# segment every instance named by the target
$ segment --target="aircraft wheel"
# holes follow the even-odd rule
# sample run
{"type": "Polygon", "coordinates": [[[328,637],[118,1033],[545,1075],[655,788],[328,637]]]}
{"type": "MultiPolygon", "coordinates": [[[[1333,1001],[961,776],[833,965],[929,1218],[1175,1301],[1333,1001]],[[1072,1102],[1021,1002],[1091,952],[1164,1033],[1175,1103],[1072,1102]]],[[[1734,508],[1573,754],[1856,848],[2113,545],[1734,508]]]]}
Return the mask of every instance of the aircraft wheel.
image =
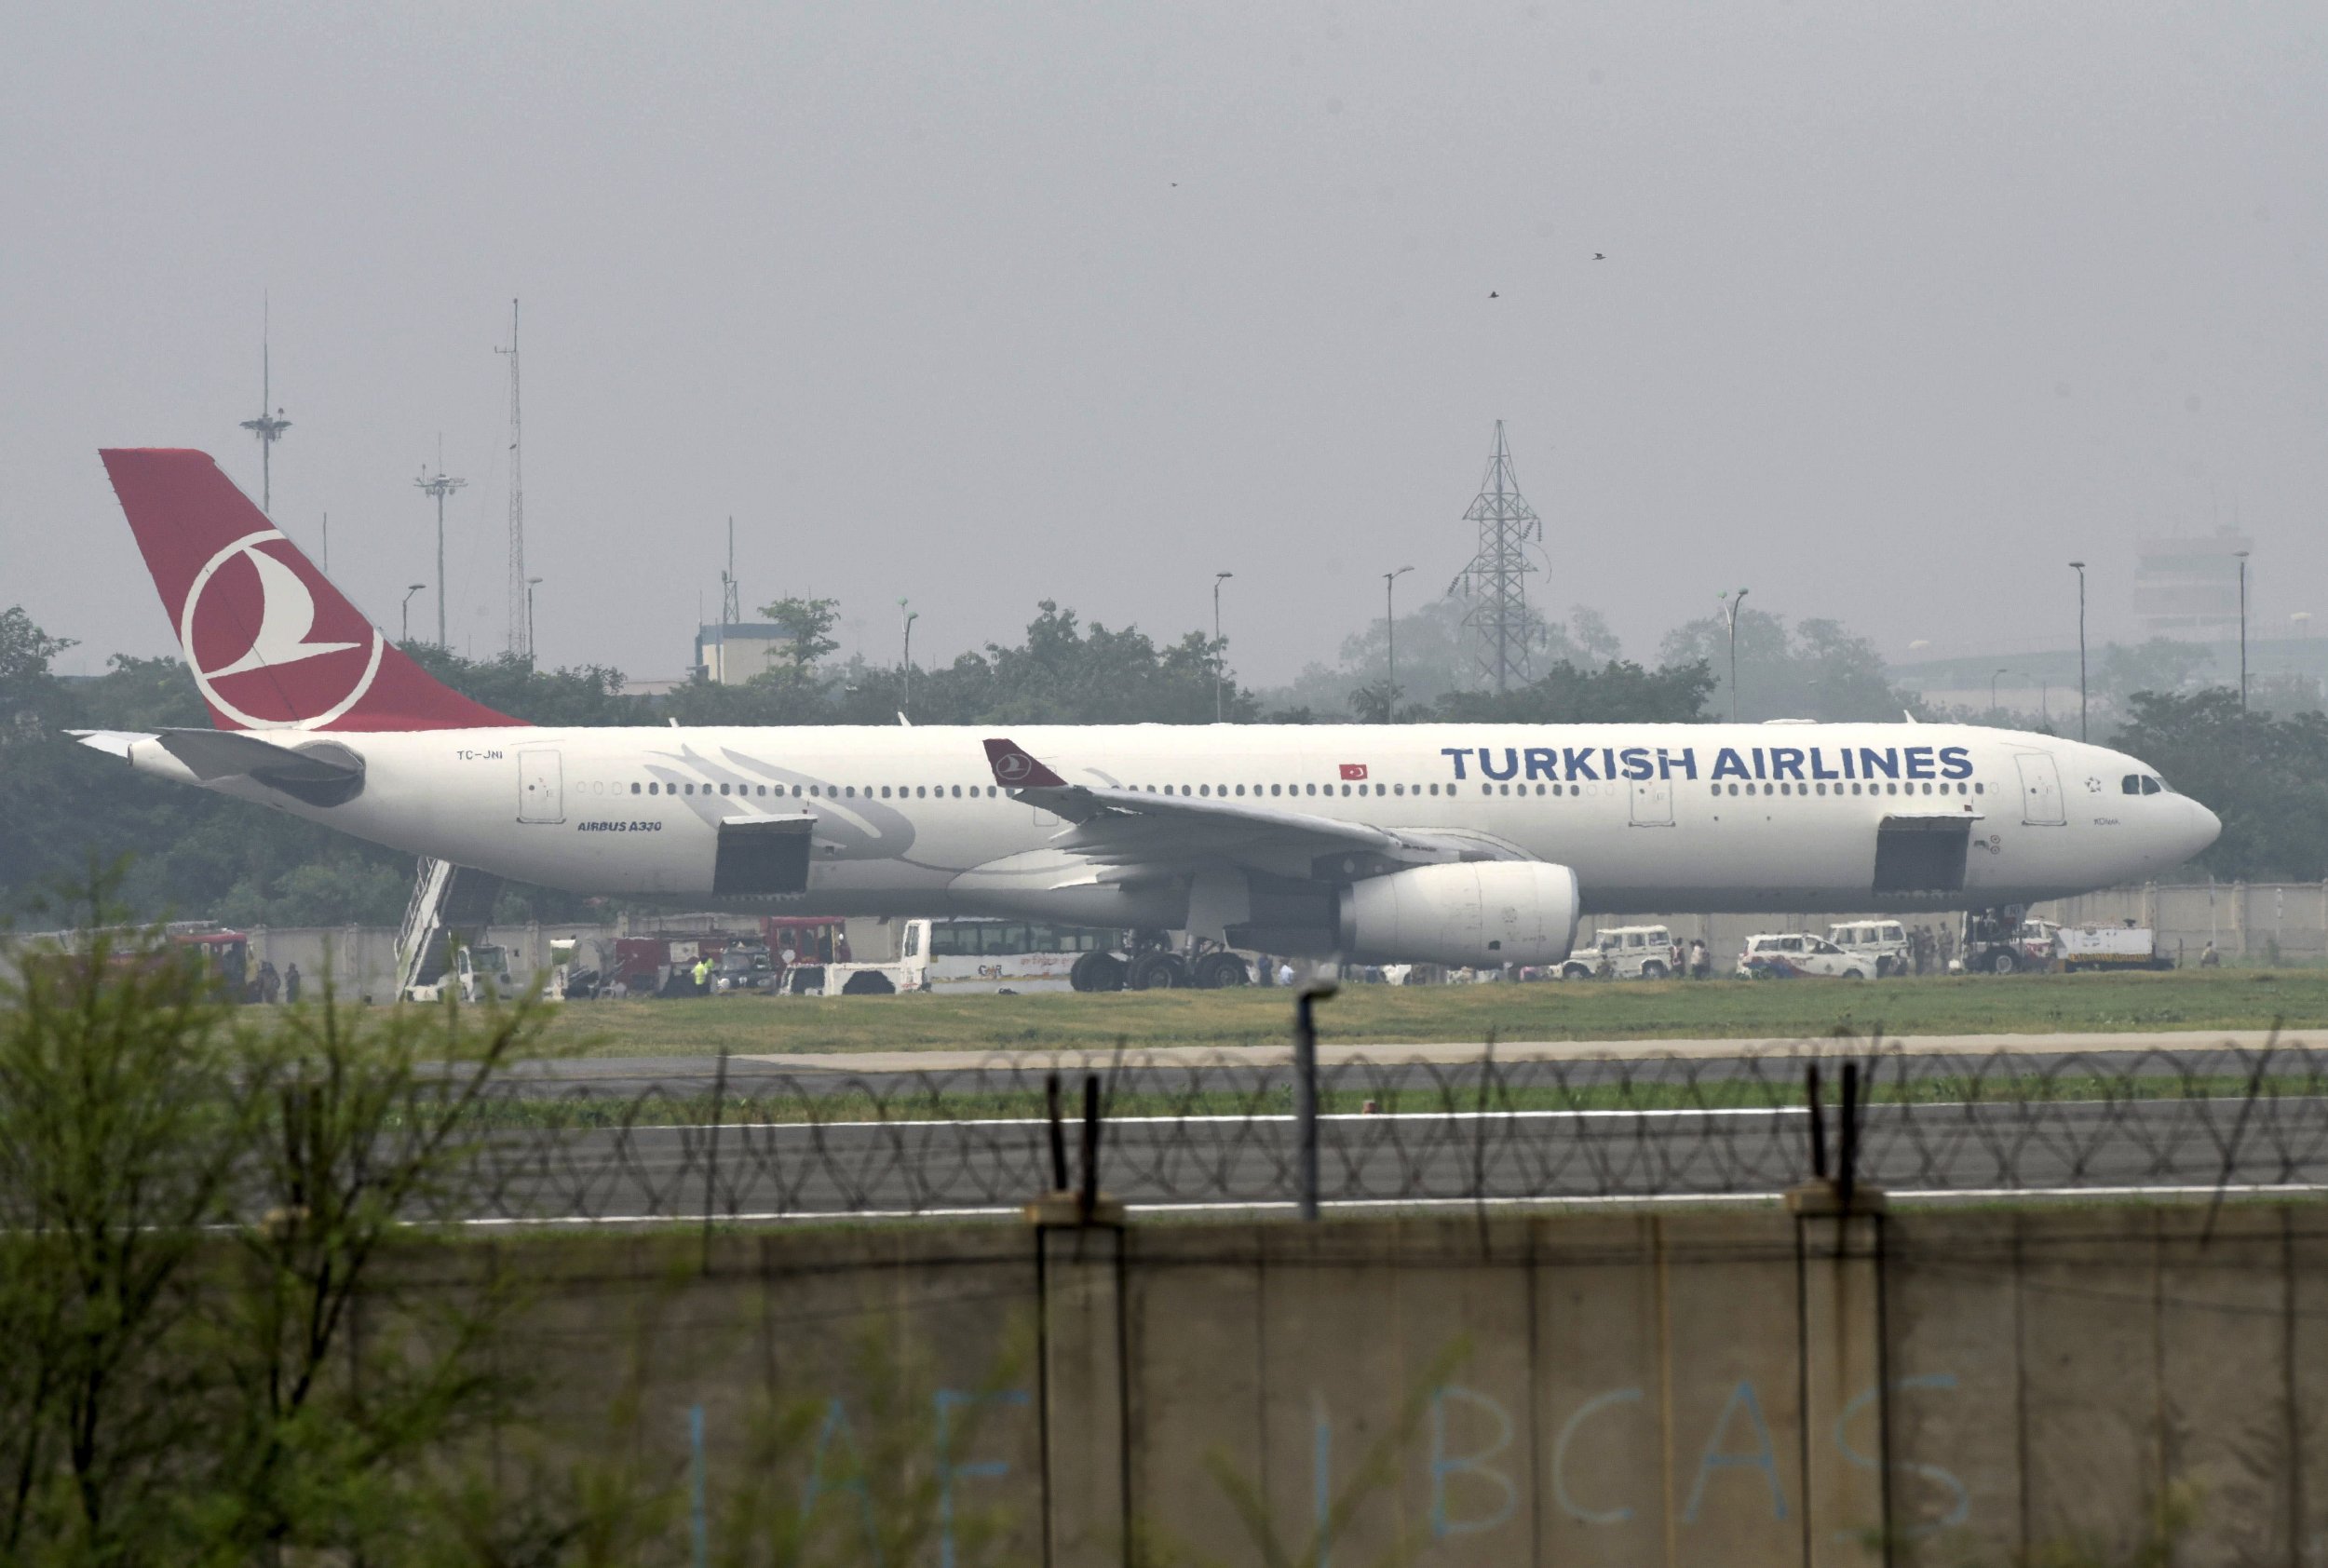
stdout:
{"type": "Polygon", "coordinates": [[[1216,952],[1200,958],[1195,969],[1195,980],[1198,987],[1204,989],[1221,989],[1245,986],[1251,983],[1251,975],[1243,960],[1234,953],[1216,952]]]}
{"type": "Polygon", "coordinates": [[[1070,970],[1071,988],[1079,992],[1112,992],[1125,989],[1127,965],[1112,953],[1094,951],[1079,957],[1070,970]]]}
{"type": "Polygon", "coordinates": [[[1185,966],[1177,955],[1170,953],[1152,952],[1136,957],[1130,965],[1127,981],[1130,989],[1139,991],[1171,989],[1186,984],[1187,976],[1185,966]]]}

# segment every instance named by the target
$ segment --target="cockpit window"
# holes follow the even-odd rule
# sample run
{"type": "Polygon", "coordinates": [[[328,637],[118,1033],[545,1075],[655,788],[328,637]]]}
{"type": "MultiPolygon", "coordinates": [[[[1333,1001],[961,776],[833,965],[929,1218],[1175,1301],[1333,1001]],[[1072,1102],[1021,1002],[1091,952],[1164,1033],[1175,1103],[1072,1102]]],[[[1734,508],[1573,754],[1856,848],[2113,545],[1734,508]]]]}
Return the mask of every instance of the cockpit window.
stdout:
{"type": "Polygon", "coordinates": [[[2133,774],[2123,776],[2121,782],[2122,792],[2128,795],[2136,795],[2142,792],[2142,782],[2141,776],[2133,774]]]}

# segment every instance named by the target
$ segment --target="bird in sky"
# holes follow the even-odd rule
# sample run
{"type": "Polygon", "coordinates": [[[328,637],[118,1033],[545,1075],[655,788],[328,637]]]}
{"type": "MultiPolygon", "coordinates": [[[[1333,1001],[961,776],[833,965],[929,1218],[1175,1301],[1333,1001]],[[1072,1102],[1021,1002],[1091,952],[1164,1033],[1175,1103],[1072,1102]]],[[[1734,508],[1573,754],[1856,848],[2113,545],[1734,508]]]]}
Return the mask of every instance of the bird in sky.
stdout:
{"type": "Polygon", "coordinates": [[[1490,299],[1495,299],[1499,297],[1498,292],[1491,290],[1489,296],[1490,299]]]}
{"type": "Polygon", "coordinates": [[[1598,261],[1605,259],[1604,253],[1599,252],[1594,252],[1592,259],[1598,261]]]}

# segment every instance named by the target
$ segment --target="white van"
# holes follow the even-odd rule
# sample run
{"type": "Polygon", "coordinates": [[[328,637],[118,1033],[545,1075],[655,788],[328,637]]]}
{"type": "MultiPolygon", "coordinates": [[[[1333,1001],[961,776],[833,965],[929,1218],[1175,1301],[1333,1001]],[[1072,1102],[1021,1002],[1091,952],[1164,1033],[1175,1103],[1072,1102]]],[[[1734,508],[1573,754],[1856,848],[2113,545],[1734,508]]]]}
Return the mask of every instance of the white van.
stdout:
{"type": "Polygon", "coordinates": [[[1898,920],[1867,920],[1832,925],[1827,935],[1828,941],[1847,952],[1872,961],[1878,978],[1907,974],[1913,967],[1913,949],[1907,928],[1898,920]]]}
{"type": "Polygon", "coordinates": [[[1562,965],[1560,974],[1563,980],[1589,979],[1605,973],[1612,978],[1662,980],[1679,971],[1682,958],[1669,928],[1661,925],[1632,927],[1611,927],[1596,932],[1591,946],[1577,948],[1562,965]]]}

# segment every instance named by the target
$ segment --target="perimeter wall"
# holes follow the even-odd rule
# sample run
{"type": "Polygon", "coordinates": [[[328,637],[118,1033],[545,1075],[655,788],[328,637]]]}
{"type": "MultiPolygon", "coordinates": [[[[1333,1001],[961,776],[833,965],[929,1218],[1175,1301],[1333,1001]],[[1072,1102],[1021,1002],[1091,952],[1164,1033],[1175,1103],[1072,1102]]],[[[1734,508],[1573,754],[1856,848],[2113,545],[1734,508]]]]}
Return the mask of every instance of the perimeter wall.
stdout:
{"type": "Polygon", "coordinates": [[[814,1560],[954,1563],[1659,1564],[2132,1562],[2304,1564],[2328,1561],[2328,1216],[2315,1206],[2077,1207],[1798,1219],[1776,1209],[1134,1225],[1128,1230],[917,1226],[676,1237],[506,1239],[493,1254],[535,1282],[540,1364],[575,1435],[693,1475],[697,1560],[744,1560],[759,1531],[820,1548],[814,1560]]]}

